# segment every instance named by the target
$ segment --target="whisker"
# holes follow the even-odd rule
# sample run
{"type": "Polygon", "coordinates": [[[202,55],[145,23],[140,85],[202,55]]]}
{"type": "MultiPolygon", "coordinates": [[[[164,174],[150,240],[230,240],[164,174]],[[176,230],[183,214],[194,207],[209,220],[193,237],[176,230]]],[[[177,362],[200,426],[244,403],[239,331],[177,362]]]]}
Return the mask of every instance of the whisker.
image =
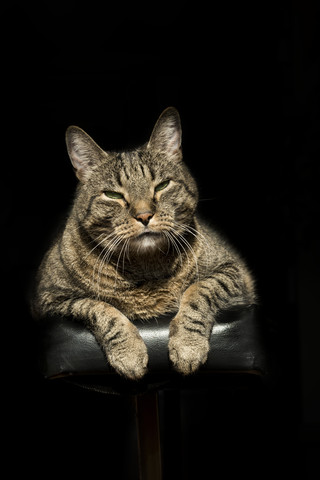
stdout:
{"type": "MultiPolygon", "coordinates": [[[[176,240],[172,232],[168,231],[163,231],[168,243],[168,252],[171,244],[176,252],[177,252],[179,259],[181,267],[183,266],[183,258],[179,247],[179,243],[176,240]]],[[[179,309],[180,301],[180,296],[177,292],[176,297],[176,301],[177,309],[179,309]]],[[[182,290],[187,280],[188,279],[185,279],[182,285],[182,290]]],[[[190,262],[189,261],[187,253],[185,251],[187,260],[188,264],[190,262]]]]}
{"type": "Polygon", "coordinates": [[[130,264],[129,251],[130,238],[127,238],[125,241],[125,248],[123,256],[122,267],[123,275],[125,271],[125,259],[127,256],[127,258],[130,264]]]}
{"type": "Polygon", "coordinates": [[[208,269],[210,264],[209,261],[209,253],[212,248],[203,234],[194,228],[189,225],[183,224],[179,224],[175,221],[174,224],[181,228],[183,231],[188,233],[194,236],[200,243],[203,247],[203,251],[205,255],[206,263],[206,269],[208,269]]]}
{"type": "Polygon", "coordinates": [[[110,242],[104,247],[95,263],[93,271],[93,285],[95,282],[97,293],[98,298],[100,298],[100,289],[102,273],[103,267],[108,264],[110,260],[115,248],[120,244],[122,240],[119,236],[115,236],[115,238],[112,238],[110,242]],[[98,270],[97,274],[95,273],[97,268],[98,270]],[[97,277],[95,281],[95,276],[97,277]]]}
{"type": "Polygon", "coordinates": [[[171,232],[169,231],[163,231],[168,241],[173,247],[177,254],[178,255],[181,266],[183,265],[183,260],[179,246],[175,239],[175,238],[171,232]]]}
{"type": "MultiPolygon", "coordinates": [[[[98,247],[110,237],[113,235],[113,236],[117,236],[113,233],[115,232],[111,232],[110,234],[105,237],[92,248],[89,252],[84,258],[85,259],[98,247]]],[[[90,242],[91,244],[94,241],[96,241],[105,233],[103,233],[90,242]]]]}
{"type": "MultiPolygon", "coordinates": [[[[74,227],[73,228],[68,226],[68,230],[70,230],[72,234],[73,233],[76,232],[81,228],[83,228],[83,226],[80,222],[80,224],[74,227]]],[[[104,231],[101,233],[96,237],[87,242],[87,245],[89,245],[95,242],[103,235],[105,235],[105,233],[104,231]]],[[[114,234],[112,231],[108,236],[114,234]]]]}
{"type": "MultiPolygon", "coordinates": [[[[117,282],[118,278],[117,272],[118,274],[118,269],[122,253],[123,255],[123,260],[124,258],[124,254],[125,250],[128,240],[129,239],[125,239],[124,243],[123,244],[119,253],[118,258],[116,265],[116,271],[114,287],[115,289],[117,282]]],[[[124,261],[123,263],[123,272],[124,270],[124,261]]],[[[124,238],[121,238],[121,242],[123,239],[124,238]]]]}
{"type": "MultiPolygon", "coordinates": [[[[178,241],[183,242],[187,249],[189,250],[193,257],[195,265],[196,270],[196,274],[199,281],[199,279],[198,260],[193,248],[183,235],[176,233],[178,234],[176,234],[178,238],[177,239],[178,241]]],[[[180,242],[183,249],[185,250],[185,249],[180,242]]]]}

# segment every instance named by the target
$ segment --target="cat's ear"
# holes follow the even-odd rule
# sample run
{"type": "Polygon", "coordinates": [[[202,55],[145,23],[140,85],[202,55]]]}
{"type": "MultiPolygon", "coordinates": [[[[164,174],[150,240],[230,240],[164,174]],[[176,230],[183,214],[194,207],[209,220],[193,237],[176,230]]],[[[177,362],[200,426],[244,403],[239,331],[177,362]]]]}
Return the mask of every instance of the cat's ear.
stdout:
{"type": "Polygon", "coordinates": [[[69,156],[72,164],[75,170],[76,175],[81,182],[87,181],[95,167],[106,154],[94,141],[89,135],[80,128],[75,126],[69,126],[66,132],[66,143],[69,156]]]}
{"type": "Polygon", "coordinates": [[[163,111],[155,125],[148,143],[148,148],[166,153],[171,156],[180,155],[181,153],[181,146],[182,134],[180,118],[178,111],[173,107],[169,107],[163,111]]]}

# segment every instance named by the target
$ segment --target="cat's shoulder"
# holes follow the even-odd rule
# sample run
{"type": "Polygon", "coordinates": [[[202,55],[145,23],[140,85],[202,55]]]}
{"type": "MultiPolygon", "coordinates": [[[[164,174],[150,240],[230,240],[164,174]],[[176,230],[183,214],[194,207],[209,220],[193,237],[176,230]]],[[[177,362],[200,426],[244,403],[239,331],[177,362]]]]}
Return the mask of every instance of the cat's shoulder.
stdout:
{"type": "Polygon", "coordinates": [[[224,258],[238,258],[239,254],[234,246],[232,242],[221,228],[209,220],[197,217],[197,222],[200,242],[202,242],[206,255],[214,259],[219,258],[219,262],[224,258]]]}
{"type": "Polygon", "coordinates": [[[211,221],[202,217],[197,216],[197,228],[199,232],[199,234],[205,236],[208,240],[212,239],[215,243],[219,240],[219,243],[224,243],[228,242],[228,241],[225,235],[218,225],[216,225],[211,221]]]}

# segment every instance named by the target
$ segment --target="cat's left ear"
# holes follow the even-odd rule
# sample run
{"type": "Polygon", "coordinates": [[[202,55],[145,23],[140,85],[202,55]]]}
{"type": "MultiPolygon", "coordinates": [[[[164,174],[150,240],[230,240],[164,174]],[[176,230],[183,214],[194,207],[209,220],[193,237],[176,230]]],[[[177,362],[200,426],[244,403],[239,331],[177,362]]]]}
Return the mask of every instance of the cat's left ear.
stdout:
{"type": "Polygon", "coordinates": [[[75,170],[76,175],[81,182],[86,182],[89,178],[96,165],[107,155],[94,141],[89,135],[80,128],[75,126],[69,126],[66,132],[66,141],[68,153],[72,164],[75,170]]]}
{"type": "Polygon", "coordinates": [[[156,151],[160,151],[172,156],[181,155],[181,148],[182,132],[180,118],[178,111],[174,107],[170,107],[163,111],[155,125],[148,143],[148,148],[152,149],[156,151]]]}

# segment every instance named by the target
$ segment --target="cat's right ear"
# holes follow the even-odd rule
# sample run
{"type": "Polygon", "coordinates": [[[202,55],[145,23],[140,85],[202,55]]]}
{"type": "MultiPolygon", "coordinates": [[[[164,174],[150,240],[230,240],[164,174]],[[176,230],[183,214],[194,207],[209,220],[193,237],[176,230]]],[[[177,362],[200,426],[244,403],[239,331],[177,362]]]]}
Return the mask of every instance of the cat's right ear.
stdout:
{"type": "Polygon", "coordinates": [[[86,182],[97,164],[105,156],[105,152],[99,147],[89,135],[80,128],[75,126],[69,126],[66,132],[66,143],[69,156],[72,164],[75,170],[76,175],[81,182],[86,182]]]}
{"type": "Polygon", "coordinates": [[[164,110],[158,119],[155,125],[148,143],[148,148],[166,153],[172,157],[176,156],[181,157],[181,139],[182,135],[180,117],[178,111],[173,107],[169,107],[164,110]]]}

